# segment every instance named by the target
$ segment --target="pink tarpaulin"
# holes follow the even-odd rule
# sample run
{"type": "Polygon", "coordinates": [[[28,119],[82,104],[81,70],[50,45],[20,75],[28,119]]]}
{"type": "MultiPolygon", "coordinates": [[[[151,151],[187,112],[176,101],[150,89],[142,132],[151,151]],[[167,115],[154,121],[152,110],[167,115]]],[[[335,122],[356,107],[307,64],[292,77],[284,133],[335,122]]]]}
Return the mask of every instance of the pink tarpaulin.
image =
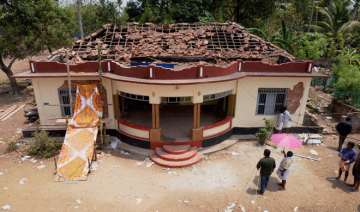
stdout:
{"type": "Polygon", "coordinates": [[[276,146],[284,148],[288,148],[293,149],[298,148],[302,146],[302,141],[298,139],[298,138],[291,134],[280,133],[278,134],[273,134],[271,137],[271,143],[276,145],[276,146]]]}

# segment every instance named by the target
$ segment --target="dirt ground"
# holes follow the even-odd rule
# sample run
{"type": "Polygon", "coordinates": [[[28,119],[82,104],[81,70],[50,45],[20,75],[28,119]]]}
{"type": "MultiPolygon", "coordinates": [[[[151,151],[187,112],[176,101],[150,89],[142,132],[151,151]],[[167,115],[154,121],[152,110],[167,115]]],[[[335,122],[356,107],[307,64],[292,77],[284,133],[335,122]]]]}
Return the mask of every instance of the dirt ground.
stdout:
{"type": "MultiPolygon", "coordinates": [[[[296,158],[286,191],[279,190],[276,184],[278,178],[274,173],[270,182],[269,189],[264,196],[256,195],[256,186],[258,181],[257,172],[255,168],[256,163],[261,156],[264,147],[257,146],[255,142],[239,142],[228,149],[210,155],[201,162],[191,167],[180,169],[166,169],[144,162],[144,158],[109,151],[100,155],[96,170],[91,173],[87,181],[79,182],[54,182],[54,165],[53,160],[21,160],[20,156],[15,153],[0,155],[0,207],[9,204],[12,211],[28,211],[30,207],[34,211],[160,211],[224,211],[229,206],[235,205],[232,211],[360,211],[360,192],[352,192],[343,182],[334,180],[336,174],[338,159],[335,149],[336,143],[336,137],[327,135],[324,145],[316,146],[305,146],[295,152],[299,154],[309,155],[309,149],[319,152],[320,162],[296,158]]],[[[282,158],[278,150],[274,150],[273,155],[278,161],[282,158]]]]}

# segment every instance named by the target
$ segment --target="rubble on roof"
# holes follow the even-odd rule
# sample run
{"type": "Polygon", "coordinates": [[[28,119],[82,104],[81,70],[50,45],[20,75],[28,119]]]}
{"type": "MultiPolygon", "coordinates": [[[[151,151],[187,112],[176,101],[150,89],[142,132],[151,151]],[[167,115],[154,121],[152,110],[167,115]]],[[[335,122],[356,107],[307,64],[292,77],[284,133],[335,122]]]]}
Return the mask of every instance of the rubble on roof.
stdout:
{"type": "MultiPolygon", "coordinates": [[[[69,57],[73,60],[96,60],[100,54],[101,59],[111,59],[120,62],[128,62],[132,59],[137,58],[151,58],[163,60],[171,60],[175,58],[195,58],[197,61],[211,59],[214,61],[224,60],[228,61],[241,59],[246,60],[262,60],[269,62],[290,61],[294,59],[290,54],[276,46],[256,36],[251,34],[241,26],[235,23],[230,23],[188,24],[184,23],[163,25],[128,23],[130,24],[118,26],[110,24],[104,25],[102,28],[81,40],[76,41],[72,48],[68,50],[69,57]]],[[[65,53],[64,49],[60,49],[50,57],[55,60],[63,61],[65,57],[65,53]]]]}

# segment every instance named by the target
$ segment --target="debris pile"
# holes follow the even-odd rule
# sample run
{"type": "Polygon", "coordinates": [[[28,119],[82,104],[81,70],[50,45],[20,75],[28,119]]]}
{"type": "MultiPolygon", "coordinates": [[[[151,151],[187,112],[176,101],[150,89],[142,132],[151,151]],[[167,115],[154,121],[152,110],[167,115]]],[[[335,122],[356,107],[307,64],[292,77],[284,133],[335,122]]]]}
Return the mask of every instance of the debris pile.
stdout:
{"type": "Polygon", "coordinates": [[[148,157],[146,158],[142,161],[140,161],[136,162],[136,165],[139,166],[145,165],[146,168],[149,168],[154,164],[148,157]]]}
{"type": "MultiPolygon", "coordinates": [[[[192,24],[169,24],[157,25],[148,23],[146,24],[130,23],[124,26],[118,26],[111,24],[104,25],[103,28],[88,36],[81,40],[76,41],[71,50],[67,51],[70,58],[76,62],[81,62],[84,60],[96,60],[100,54],[102,59],[110,59],[121,62],[129,62],[131,58],[143,57],[163,59],[186,57],[196,57],[200,60],[216,60],[253,59],[264,60],[268,62],[289,61],[295,59],[290,54],[270,43],[265,41],[258,37],[249,33],[246,29],[235,23],[212,23],[204,24],[200,23],[192,24]]],[[[60,49],[51,56],[51,58],[65,59],[65,49],[60,49]]]]}
{"type": "Polygon", "coordinates": [[[304,144],[313,144],[318,145],[322,143],[322,136],[319,134],[300,134],[298,135],[301,140],[302,140],[304,144]]]}
{"type": "Polygon", "coordinates": [[[236,206],[236,203],[234,202],[230,203],[229,202],[229,206],[228,204],[227,206],[224,210],[224,212],[232,212],[236,206]]]}

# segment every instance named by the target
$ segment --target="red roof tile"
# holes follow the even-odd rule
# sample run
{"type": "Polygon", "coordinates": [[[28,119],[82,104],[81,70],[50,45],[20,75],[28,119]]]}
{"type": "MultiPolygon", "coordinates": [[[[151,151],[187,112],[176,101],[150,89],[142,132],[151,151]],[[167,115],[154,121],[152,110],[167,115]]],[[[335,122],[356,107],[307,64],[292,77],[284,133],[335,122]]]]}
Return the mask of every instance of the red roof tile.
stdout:
{"type": "MultiPolygon", "coordinates": [[[[97,60],[100,51],[101,59],[109,59],[121,62],[127,62],[131,59],[142,58],[149,58],[166,61],[215,61],[223,60],[227,61],[238,60],[261,60],[276,63],[280,63],[294,60],[294,57],[282,49],[250,33],[243,27],[235,23],[194,23],[162,24],[158,25],[149,23],[145,24],[131,23],[118,26],[111,24],[104,25],[102,28],[81,40],[76,41],[71,50],[70,55],[74,60],[97,60]]],[[[54,53],[52,58],[60,60],[64,57],[64,51],[61,49],[54,53]]]]}

